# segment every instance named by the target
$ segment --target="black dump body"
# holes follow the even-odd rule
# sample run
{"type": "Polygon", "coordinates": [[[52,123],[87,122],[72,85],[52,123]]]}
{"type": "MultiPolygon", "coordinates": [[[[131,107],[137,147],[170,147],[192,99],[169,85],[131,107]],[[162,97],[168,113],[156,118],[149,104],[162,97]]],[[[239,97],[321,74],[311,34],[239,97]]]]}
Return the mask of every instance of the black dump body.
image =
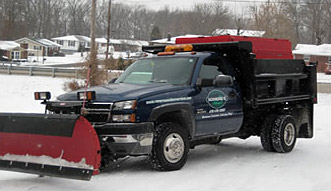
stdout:
{"type": "Polygon", "coordinates": [[[228,43],[210,44],[198,44],[194,45],[194,49],[198,51],[199,49],[224,53],[235,70],[236,78],[240,86],[244,108],[244,121],[243,126],[239,132],[235,136],[243,138],[260,134],[260,128],[265,118],[271,115],[287,114],[293,116],[296,120],[296,124],[299,128],[297,133],[299,138],[313,138],[313,104],[317,103],[317,94],[316,65],[312,63],[307,65],[303,60],[281,60],[255,59],[255,55],[252,52],[252,42],[226,42],[228,43]]]}
{"type": "MultiPolygon", "coordinates": [[[[255,108],[261,105],[287,102],[294,101],[309,100],[313,102],[317,96],[316,73],[316,66],[313,64],[307,66],[303,60],[281,60],[255,59],[255,55],[252,52],[252,43],[250,42],[240,41],[242,42],[203,43],[201,44],[192,44],[194,51],[208,51],[219,52],[227,56],[229,61],[233,66],[236,72],[236,79],[238,80],[241,87],[242,97],[246,107],[250,107],[255,108]]],[[[143,47],[143,51],[153,53],[163,52],[165,47],[166,46],[151,46],[149,47],[143,47]]]]}
{"type": "Polygon", "coordinates": [[[306,65],[303,60],[277,60],[255,59],[249,59],[246,63],[237,62],[237,71],[242,74],[237,76],[240,80],[240,85],[241,83],[244,102],[246,107],[251,107],[255,108],[264,105],[306,100],[310,100],[312,103],[316,101],[317,96],[316,73],[316,66],[313,64],[306,65]]]}
{"type": "MultiPolygon", "coordinates": [[[[316,65],[311,63],[307,65],[303,60],[299,60],[255,59],[255,55],[252,52],[252,42],[228,42],[214,43],[192,44],[194,51],[209,51],[221,53],[227,57],[228,63],[232,64],[235,71],[235,77],[240,87],[242,100],[244,108],[244,124],[240,131],[235,135],[243,138],[260,134],[260,128],[265,118],[273,114],[289,114],[298,119],[296,122],[300,130],[297,137],[304,138],[311,138],[313,135],[313,104],[317,102],[316,65]]],[[[143,51],[154,53],[162,52],[165,46],[154,46],[152,47],[143,47],[143,51]]]]}
{"type": "Polygon", "coordinates": [[[197,44],[193,46],[196,51],[202,50],[206,51],[206,50],[224,53],[229,57],[229,61],[234,67],[236,71],[236,77],[239,81],[245,106],[255,108],[261,105],[306,100],[314,101],[317,96],[316,73],[316,67],[314,64],[308,65],[302,60],[255,59],[255,55],[252,52],[252,42],[225,42],[227,43],[207,44],[197,44]]]}

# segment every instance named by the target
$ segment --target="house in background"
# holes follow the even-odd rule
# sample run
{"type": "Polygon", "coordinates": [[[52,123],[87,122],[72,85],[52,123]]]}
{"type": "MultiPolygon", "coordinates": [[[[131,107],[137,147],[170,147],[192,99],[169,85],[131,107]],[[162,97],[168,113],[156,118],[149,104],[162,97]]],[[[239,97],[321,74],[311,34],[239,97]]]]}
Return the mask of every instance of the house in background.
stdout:
{"type": "MultiPolygon", "coordinates": [[[[147,46],[150,44],[146,41],[136,40],[116,39],[110,39],[109,42],[109,46],[113,46],[115,51],[122,52],[128,52],[126,51],[134,52],[138,52],[142,51],[142,46],[147,46]]],[[[96,42],[98,46],[99,49],[107,46],[107,39],[105,38],[96,38],[96,42]]]]}
{"type": "Polygon", "coordinates": [[[17,43],[13,41],[0,41],[0,60],[10,60],[8,61],[15,60],[27,59],[27,51],[23,48],[17,43]]]}
{"type": "Polygon", "coordinates": [[[17,40],[15,40],[15,42],[20,44],[21,47],[27,50],[28,54],[28,56],[35,56],[39,57],[44,56],[52,56],[60,51],[60,45],[56,43],[46,39],[34,39],[25,37],[17,40]]]}
{"type": "Polygon", "coordinates": [[[254,37],[263,37],[263,36],[265,33],[265,31],[248,30],[244,30],[230,29],[217,29],[212,33],[214,36],[227,35],[241,36],[254,37]]]}
{"type": "Polygon", "coordinates": [[[150,44],[153,45],[165,45],[174,44],[176,43],[176,39],[179,38],[192,38],[205,37],[207,36],[201,35],[194,35],[186,34],[188,35],[179,36],[171,37],[169,34],[168,38],[166,38],[150,41],[150,44]]]}
{"type": "MultiPolygon", "coordinates": [[[[61,45],[61,50],[62,52],[67,54],[71,54],[75,52],[80,52],[81,48],[83,51],[87,50],[87,52],[90,48],[91,40],[91,38],[85,36],[77,35],[71,35],[69,36],[65,36],[52,38],[53,41],[61,45]]],[[[141,51],[141,47],[150,44],[146,41],[133,40],[117,39],[110,39],[109,46],[110,46],[114,47],[115,51],[125,52],[128,51],[134,52],[141,51]]],[[[105,51],[100,51],[101,50],[105,50],[107,45],[107,39],[105,38],[97,38],[95,39],[96,45],[97,47],[100,53],[105,51]]]]}
{"type": "Polygon", "coordinates": [[[70,36],[65,36],[52,38],[52,40],[61,46],[61,50],[63,53],[70,54],[80,51],[82,48],[83,52],[85,50],[89,50],[90,48],[90,44],[91,40],[89,37],[78,35],[68,35],[70,36]]]}
{"type": "Polygon", "coordinates": [[[317,72],[324,72],[326,67],[326,64],[331,64],[331,44],[314,45],[308,44],[298,44],[293,51],[292,50],[295,59],[303,59],[307,62],[317,62],[319,63],[317,67],[317,72]]]}

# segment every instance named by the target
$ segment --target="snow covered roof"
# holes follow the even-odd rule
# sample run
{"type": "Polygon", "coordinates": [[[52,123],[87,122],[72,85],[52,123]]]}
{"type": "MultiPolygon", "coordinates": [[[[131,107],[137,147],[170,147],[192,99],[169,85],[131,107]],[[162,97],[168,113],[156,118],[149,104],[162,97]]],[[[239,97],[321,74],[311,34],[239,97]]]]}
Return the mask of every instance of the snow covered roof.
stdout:
{"type": "Polygon", "coordinates": [[[36,40],[48,46],[57,47],[61,47],[61,45],[55,42],[51,41],[47,39],[38,39],[36,40]]]}
{"type": "Polygon", "coordinates": [[[94,40],[98,43],[107,43],[107,39],[105,38],[97,38],[94,40]]]}
{"type": "Polygon", "coordinates": [[[314,45],[308,44],[298,44],[293,51],[293,54],[311,55],[322,56],[327,56],[331,57],[331,44],[314,45]]]}
{"type": "Polygon", "coordinates": [[[88,37],[79,35],[68,35],[70,36],[65,36],[52,38],[52,40],[58,40],[69,41],[84,42],[89,42],[92,40],[88,37]]]}
{"type": "Polygon", "coordinates": [[[25,37],[23,38],[21,38],[17,40],[14,41],[18,43],[19,43],[27,41],[33,42],[45,47],[60,47],[62,46],[58,44],[47,39],[37,39],[25,37]]]}
{"type": "MultiPolygon", "coordinates": [[[[262,37],[265,33],[265,31],[246,30],[240,30],[239,32],[239,36],[243,36],[256,37],[262,37]]],[[[213,35],[238,35],[238,33],[237,29],[216,29],[213,33],[213,35]]]]}
{"type": "Polygon", "coordinates": [[[150,41],[154,44],[175,44],[177,38],[192,38],[203,37],[207,37],[203,35],[193,35],[187,34],[187,35],[172,37],[171,38],[169,42],[168,39],[169,38],[167,38],[156,40],[150,41]]]}
{"type": "MultiPolygon", "coordinates": [[[[117,39],[110,39],[110,44],[123,44],[135,46],[143,46],[148,45],[150,44],[146,41],[135,40],[117,39]]],[[[68,36],[64,36],[60,37],[52,38],[52,40],[58,40],[69,41],[86,42],[91,42],[91,38],[85,36],[77,35],[72,35],[68,36]]],[[[96,43],[103,43],[103,44],[107,43],[107,39],[105,38],[97,38],[95,39],[96,43]]]]}
{"type": "Polygon", "coordinates": [[[17,48],[20,48],[20,44],[19,44],[14,41],[0,41],[0,48],[1,50],[5,50],[9,51],[17,48]]]}

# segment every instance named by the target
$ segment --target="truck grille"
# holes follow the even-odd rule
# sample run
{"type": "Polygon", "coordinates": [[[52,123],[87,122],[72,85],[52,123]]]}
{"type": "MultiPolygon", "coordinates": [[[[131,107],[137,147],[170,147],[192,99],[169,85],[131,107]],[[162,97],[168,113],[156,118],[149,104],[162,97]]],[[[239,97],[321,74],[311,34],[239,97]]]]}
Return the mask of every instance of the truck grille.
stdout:
{"type": "Polygon", "coordinates": [[[94,123],[103,123],[108,122],[111,118],[111,113],[112,103],[94,103],[92,104],[87,104],[85,110],[85,117],[89,122],[94,123]]]}

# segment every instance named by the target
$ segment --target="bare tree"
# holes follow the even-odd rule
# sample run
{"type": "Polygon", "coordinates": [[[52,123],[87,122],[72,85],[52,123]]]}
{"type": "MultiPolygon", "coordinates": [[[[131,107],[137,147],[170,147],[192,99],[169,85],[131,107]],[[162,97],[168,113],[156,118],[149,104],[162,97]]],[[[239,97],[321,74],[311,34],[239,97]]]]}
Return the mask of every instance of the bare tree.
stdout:
{"type": "Polygon", "coordinates": [[[295,44],[300,43],[303,35],[301,30],[302,30],[304,23],[303,25],[303,21],[304,13],[302,4],[295,0],[290,0],[289,2],[285,2],[284,7],[283,14],[287,16],[287,17],[290,21],[293,29],[294,31],[294,36],[292,40],[292,44],[297,45],[295,44]]]}
{"type": "Polygon", "coordinates": [[[26,1],[14,0],[4,0],[0,1],[0,11],[1,9],[0,16],[1,16],[0,21],[1,30],[0,33],[0,37],[3,39],[12,40],[18,37],[21,37],[26,35],[27,31],[27,26],[24,20],[24,10],[26,5],[26,1]]]}
{"type": "Polygon", "coordinates": [[[306,29],[310,35],[310,39],[307,39],[310,43],[315,44],[320,44],[324,41],[327,34],[327,26],[325,18],[326,14],[327,16],[326,1],[324,0],[307,0],[306,5],[305,3],[304,11],[306,15],[304,21],[306,29]]]}
{"type": "Polygon", "coordinates": [[[254,22],[253,27],[257,30],[265,31],[264,37],[271,38],[277,38],[288,39],[291,41],[295,41],[295,32],[292,26],[291,20],[289,19],[288,15],[284,14],[286,9],[285,5],[283,3],[279,3],[276,1],[271,2],[269,1],[257,7],[252,7],[251,12],[252,10],[252,15],[254,22]]]}
{"type": "Polygon", "coordinates": [[[69,24],[68,33],[72,34],[81,35],[89,35],[90,17],[88,13],[90,12],[91,5],[87,1],[75,0],[67,0],[68,5],[67,8],[68,12],[69,24]]]}
{"type": "Polygon", "coordinates": [[[327,43],[331,43],[331,0],[325,0],[326,6],[325,5],[326,9],[326,13],[325,20],[326,21],[328,34],[327,35],[327,43]]]}

